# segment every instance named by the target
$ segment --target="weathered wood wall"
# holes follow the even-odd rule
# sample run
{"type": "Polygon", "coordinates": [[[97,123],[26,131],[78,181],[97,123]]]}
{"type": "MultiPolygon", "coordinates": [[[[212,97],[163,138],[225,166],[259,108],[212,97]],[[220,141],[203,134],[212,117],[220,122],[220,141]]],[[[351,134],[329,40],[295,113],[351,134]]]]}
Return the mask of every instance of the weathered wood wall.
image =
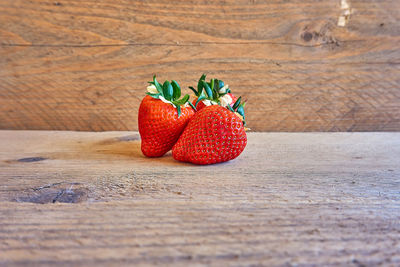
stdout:
{"type": "Polygon", "coordinates": [[[226,81],[234,91],[248,99],[247,113],[249,126],[255,131],[400,131],[400,4],[398,0],[333,1],[329,0],[249,1],[177,1],[165,0],[143,1],[112,0],[92,1],[34,1],[0,0],[0,129],[132,130],[137,130],[137,110],[147,82],[156,73],[160,80],[176,79],[185,87],[193,85],[203,72],[226,81]]]}

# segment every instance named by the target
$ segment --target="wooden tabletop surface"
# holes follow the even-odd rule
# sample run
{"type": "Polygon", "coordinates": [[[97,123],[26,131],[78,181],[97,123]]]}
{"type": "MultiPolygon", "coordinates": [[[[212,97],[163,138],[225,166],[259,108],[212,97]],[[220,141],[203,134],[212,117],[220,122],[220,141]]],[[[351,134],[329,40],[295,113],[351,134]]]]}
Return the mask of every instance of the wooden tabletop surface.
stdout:
{"type": "Polygon", "coordinates": [[[169,155],[156,159],[144,158],[140,152],[140,138],[136,132],[106,132],[0,131],[0,266],[38,265],[50,266],[61,265],[105,265],[109,266],[158,264],[163,266],[212,265],[216,266],[279,265],[289,266],[299,264],[364,266],[381,264],[395,266],[400,264],[400,133],[248,133],[249,142],[243,154],[231,162],[209,166],[198,166],[177,162],[169,155]]]}

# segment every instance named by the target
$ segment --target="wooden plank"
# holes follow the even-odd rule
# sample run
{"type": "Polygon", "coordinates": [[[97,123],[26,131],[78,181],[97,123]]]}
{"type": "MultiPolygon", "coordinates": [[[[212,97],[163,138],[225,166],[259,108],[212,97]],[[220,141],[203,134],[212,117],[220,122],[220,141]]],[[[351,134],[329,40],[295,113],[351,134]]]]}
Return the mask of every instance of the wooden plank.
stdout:
{"type": "Polygon", "coordinates": [[[102,131],[107,130],[137,130],[137,110],[147,81],[156,73],[162,79],[178,79],[184,88],[195,83],[202,72],[226,80],[234,91],[248,99],[247,117],[250,128],[259,131],[400,131],[400,39],[399,35],[400,21],[399,2],[394,0],[374,1],[302,1],[298,0],[261,2],[255,1],[202,1],[190,2],[157,0],[152,2],[108,1],[6,1],[0,3],[0,129],[54,129],[102,131]],[[344,27],[338,26],[339,17],[347,11],[351,13],[344,27]]]}
{"type": "Polygon", "coordinates": [[[226,266],[231,265],[347,265],[361,266],[382,265],[395,266],[400,264],[400,224],[400,133],[249,133],[247,147],[241,156],[230,162],[209,166],[198,166],[174,161],[170,154],[156,160],[141,156],[139,136],[134,132],[107,132],[101,133],[26,131],[0,131],[0,265],[12,266],[29,265],[140,265],[184,266],[191,265],[226,266]]]}

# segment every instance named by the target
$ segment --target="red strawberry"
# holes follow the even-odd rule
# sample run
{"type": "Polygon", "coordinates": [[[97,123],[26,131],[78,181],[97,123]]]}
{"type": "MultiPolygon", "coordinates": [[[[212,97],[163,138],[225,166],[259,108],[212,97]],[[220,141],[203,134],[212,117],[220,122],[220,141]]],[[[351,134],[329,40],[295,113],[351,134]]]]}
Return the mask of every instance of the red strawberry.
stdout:
{"type": "Polygon", "coordinates": [[[195,93],[196,99],[191,103],[196,106],[198,111],[206,106],[213,105],[217,105],[217,104],[222,106],[227,107],[227,105],[233,106],[237,99],[231,92],[227,85],[225,85],[223,81],[217,79],[213,79],[209,82],[205,81],[206,76],[204,73],[199,80],[197,86],[197,90],[192,87],[188,87],[195,93]]]}
{"type": "MultiPolygon", "coordinates": [[[[190,121],[177,142],[172,149],[172,154],[174,159],[185,162],[189,162],[197,164],[211,164],[228,161],[239,156],[244,149],[247,143],[247,137],[245,131],[243,120],[240,116],[244,117],[243,106],[236,107],[241,114],[239,116],[232,111],[232,107],[230,107],[231,110],[218,105],[213,105],[205,107],[196,113],[190,121]]],[[[240,105],[240,99],[235,104],[239,102],[240,105]]]]}
{"type": "Polygon", "coordinates": [[[195,112],[194,108],[188,100],[190,95],[186,95],[180,100],[181,90],[176,80],[171,82],[165,81],[161,87],[154,75],[153,82],[148,82],[151,84],[148,88],[148,95],[144,97],[139,108],[138,121],[139,127],[139,131],[142,140],[141,145],[141,149],[144,155],[148,157],[158,157],[162,156],[171,149],[178,139],[188,122],[195,112]]]}

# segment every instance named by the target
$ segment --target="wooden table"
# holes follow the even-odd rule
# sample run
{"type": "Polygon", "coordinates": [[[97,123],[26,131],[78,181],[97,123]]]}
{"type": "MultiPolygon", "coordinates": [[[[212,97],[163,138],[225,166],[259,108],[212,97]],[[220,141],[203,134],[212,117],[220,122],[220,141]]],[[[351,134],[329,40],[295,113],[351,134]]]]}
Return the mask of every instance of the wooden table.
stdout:
{"type": "Polygon", "coordinates": [[[379,264],[400,266],[400,133],[248,133],[248,147],[240,157],[230,162],[209,166],[197,166],[174,161],[170,154],[158,159],[144,158],[141,153],[139,135],[134,132],[106,132],[0,131],[0,265],[13,266],[38,264],[46,266],[65,265],[144,265],[153,264],[177,266],[198,265],[230,266],[249,265],[292,265],[301,264],[362,266],[379,264]]]}

